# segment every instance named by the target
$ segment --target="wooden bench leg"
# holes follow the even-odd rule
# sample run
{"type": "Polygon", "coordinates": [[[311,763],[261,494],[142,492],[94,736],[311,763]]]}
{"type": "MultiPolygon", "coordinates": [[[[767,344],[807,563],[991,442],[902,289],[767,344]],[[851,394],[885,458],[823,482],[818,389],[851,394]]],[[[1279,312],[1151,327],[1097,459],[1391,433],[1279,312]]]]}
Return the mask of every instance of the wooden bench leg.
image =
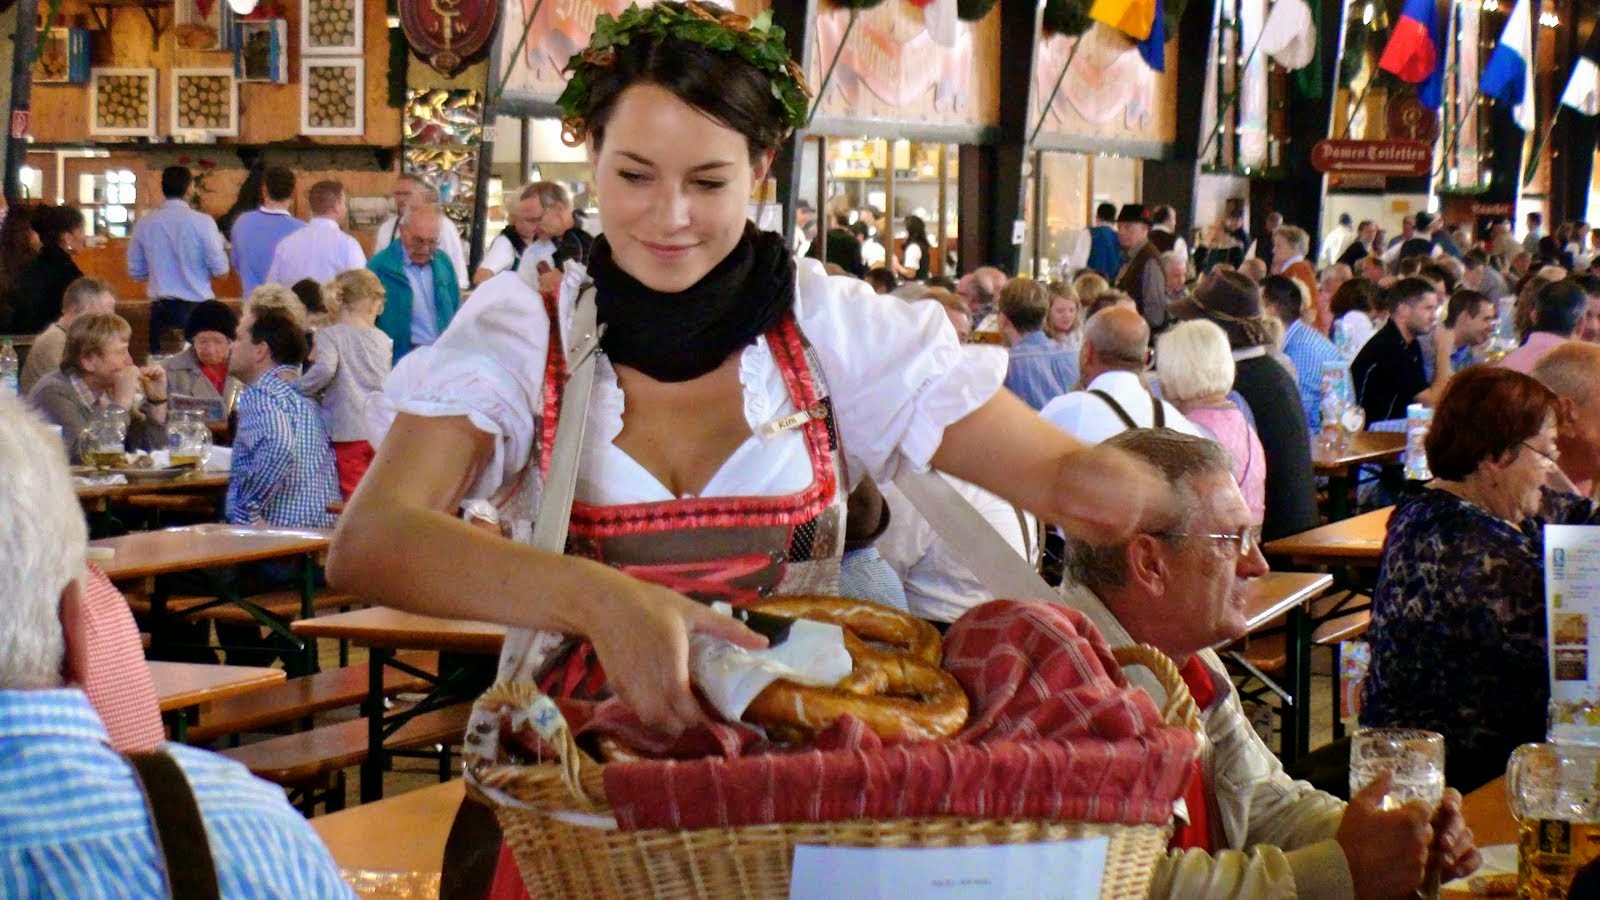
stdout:
{"type": "Polygon", "coordinates": [[[1332,658],[1330,681],[1331,681],[1331,693],[1332,740],[1337,741],[1343,739],[1346,731],[1342,718],[1341,652],[1342,644],[1336,643],[1330,646],[1332,658]]]}
{"type": "Polygon", "coordinates": [[[373,647],[369,652],[369,682],[367,698],[363,705],[363,714],[367,719],[368,743],[368,755],[361,765],[360,782],[361,802],[366,803],[381,799],[383,791],[382,781],[385,764],[383,742],[383,722],[384,706],[383,673],[394,654],[393,650],[373,647]]]}

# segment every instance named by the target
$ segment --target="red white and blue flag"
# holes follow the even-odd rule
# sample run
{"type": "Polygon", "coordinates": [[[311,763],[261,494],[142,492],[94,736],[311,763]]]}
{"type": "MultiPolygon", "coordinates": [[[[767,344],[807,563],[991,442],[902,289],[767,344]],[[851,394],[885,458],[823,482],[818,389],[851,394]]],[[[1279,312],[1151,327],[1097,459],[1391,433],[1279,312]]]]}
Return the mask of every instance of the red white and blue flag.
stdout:
{"type": "Polygon", "coordinates": [[[1435,0],[1406,0],[1400,18],[1393,28],[1388,42],[1379,61],[1379,67],[1406,82],[1418,85],[1419,100],[1431,109],[1438,109],[1442,102],[1444,48],[1442,44],[1443,37],[1438,21],[1438,10],[1435,0]]]}

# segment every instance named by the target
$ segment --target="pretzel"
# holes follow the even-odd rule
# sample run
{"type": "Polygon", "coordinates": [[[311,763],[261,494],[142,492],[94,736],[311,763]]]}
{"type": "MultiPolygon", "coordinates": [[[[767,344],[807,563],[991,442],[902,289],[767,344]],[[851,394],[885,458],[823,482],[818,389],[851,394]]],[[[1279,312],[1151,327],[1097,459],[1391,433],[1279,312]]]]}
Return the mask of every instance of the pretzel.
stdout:
{"type": "Polygon", "coordinates": [[[886,741],[899,742],[940,739],[956,732],[966,723],[969,702],[959,683],[939,665],[942,655],[941,637],[931,624],[881,605],[845,598],[807,596],[779,598],[757,602],[752,608],[767,614],[839,624],[845,631],[845,646],[853,662],[852,672],[833,687],[808,686],[781,679],[768,686],[746,708],[744,720],[764,727],[774,739],[791,743],[805,743],[846,714],[855,717],[886,741]]]}

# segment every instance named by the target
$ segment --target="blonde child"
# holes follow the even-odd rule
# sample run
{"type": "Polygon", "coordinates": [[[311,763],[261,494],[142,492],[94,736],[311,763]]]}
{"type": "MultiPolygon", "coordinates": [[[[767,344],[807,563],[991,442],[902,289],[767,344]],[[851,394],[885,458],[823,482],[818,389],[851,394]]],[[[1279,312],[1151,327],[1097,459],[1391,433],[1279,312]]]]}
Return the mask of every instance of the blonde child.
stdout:
{"type": "Polygon", "coordinates": [[[296,383],[300,391],[320,403],[335,455],[341,493],[348,499],[373,459],[374,450],[365,439],[365,404],[368,394],[381,390],[391,368],[392,340],[375,325],[384,305],[384,290],[377,276],[365,268],[342,272],[323,288],[325,305],[335,322],[315,331],[313,364],[296,383]]]}

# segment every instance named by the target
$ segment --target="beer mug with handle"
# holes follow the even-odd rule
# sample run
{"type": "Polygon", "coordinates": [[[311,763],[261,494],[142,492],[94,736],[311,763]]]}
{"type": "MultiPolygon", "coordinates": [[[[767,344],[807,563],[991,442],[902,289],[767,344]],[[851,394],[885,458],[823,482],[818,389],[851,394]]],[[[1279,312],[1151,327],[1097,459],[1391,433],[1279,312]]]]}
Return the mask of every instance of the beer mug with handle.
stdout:
{"type": "Polygon", "coordinates": [[[1550,900],[1567,897],[1572,879],[1583,866],[1600,855],[1600,747],[1567,744],[1546,743],[1521,745],[1511,756],[1506,780],[1509,808],[1518,822],[1518,897],[1527,900],[1550,900]]]}

